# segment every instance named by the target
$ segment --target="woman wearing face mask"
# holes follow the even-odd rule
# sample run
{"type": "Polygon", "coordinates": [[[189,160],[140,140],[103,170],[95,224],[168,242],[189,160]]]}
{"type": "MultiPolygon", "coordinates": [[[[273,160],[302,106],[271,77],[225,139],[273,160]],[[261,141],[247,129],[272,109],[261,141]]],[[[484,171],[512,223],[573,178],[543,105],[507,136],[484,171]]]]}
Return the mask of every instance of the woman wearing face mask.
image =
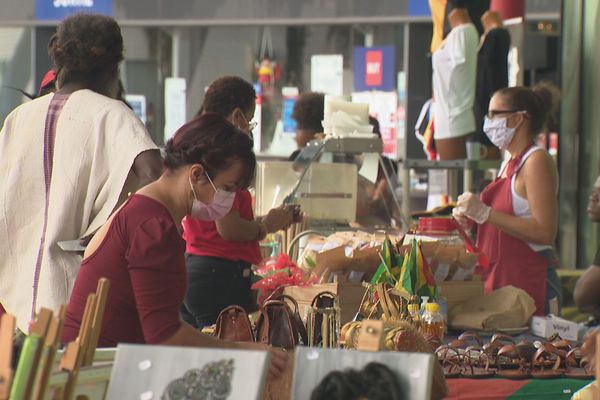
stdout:
{"type": "Polygon", "coordinates": [[[526,291],[535,301],[537,315],[544,315],[549,312],[558,313],[561,297],[560,285],[555,269],[557,261],[553,247],[557,229],[558,207],[557,203],[558,175],[556,165],[546,151],[534,144],[535,137],[544,130],[552,105],[552,93],[545,87],[512,87],[499,90],[491,99],[483,130],[495,146],[510,153],[510,158],[502,166],[498,178],[485,188],[480,197],[468,192],[459,196],[457,206],[452,213],[463,225],[473,221],[478,224],[477,245],[490,261],[489,267],[482,267],[486,292],[508,285],[516,286],[526,291]]]}
{"type": "MultiPolygon", "coordinates": [[[[257,308],[251,294],[251,266],[260,264],[262,260],[259,242],[268,234],[288,227],[293,221],[293,213],[289,210],[281,207],[272,209],[264,216],[255,218],[252,203],[252,196],[248,190],[239,190],[221,203],[213,218],[185,218],[183,222],[184,232],[183,236],[186,242],[186,262],[188,270],[188,289],[182,310],[182,318],[191,325],[198,328],[214,324],[219,313],[225,308],[231,305],[237,305],[245,308],[250,312],[257,308]]],[[[252,84],[237,76],[224,76],[211,83],[204,96],[204,100],[200,113],[217,113],[250,136],[254,127],[252,121],[256,104],[256,94],[252,84]]]]}
{"type": "MultiPolygon", "coordinates": [[[[180,319],[179,311],[187,289],[187,275],[184,257],[185,244],[181,237],[181,221],[187,214],[196,218],[212,219],[229,205],[236,190],[246,188],[253,179],[256,162],[250,138],[219,115],[207,114],[194,119],[180,128],[166,144],[165,169],[160,178],[132,195],[98,232],[87,247],[69,303],[62,338],[63,342],[74,340],[80,327],[87,296],[94,291],[100,278],[107,277],[111,283],[98,346],[115,346],[120,342],[192,346],[247,348],[263,348],[259,345],[223,342],[202,334],[180,319]]],[[[273,350],[271,373],[281,370],[286,356],[273,350]]]]}

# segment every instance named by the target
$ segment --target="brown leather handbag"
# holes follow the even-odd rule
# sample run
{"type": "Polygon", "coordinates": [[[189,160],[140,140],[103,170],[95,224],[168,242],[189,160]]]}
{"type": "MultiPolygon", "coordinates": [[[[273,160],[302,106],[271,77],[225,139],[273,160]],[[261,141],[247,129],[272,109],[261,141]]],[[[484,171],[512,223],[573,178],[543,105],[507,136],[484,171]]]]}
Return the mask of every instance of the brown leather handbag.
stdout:
{"type": "Polygon", "coordinates": [[[268,344],[286,349],[292,349],[299,344],[307,344],[308,341],[305,327],[298,312],[298,305],[295,299],[286,295],[282,295],[274,297],[270,297],[262,306],[258,319],[256,329],[256,338],[257,342],[268,344]],[[294,310],[289,306],[286,300],[293,304],[294,310]]]}
{"type": "Polygon", "coordinates": [[[215,335],[220,339],[238,342],[254,342],[254,337],[250,321],[246,312],[242,307],[235,305],[231,305],[220,312],[219,316],[217,317],[215,335]]]}

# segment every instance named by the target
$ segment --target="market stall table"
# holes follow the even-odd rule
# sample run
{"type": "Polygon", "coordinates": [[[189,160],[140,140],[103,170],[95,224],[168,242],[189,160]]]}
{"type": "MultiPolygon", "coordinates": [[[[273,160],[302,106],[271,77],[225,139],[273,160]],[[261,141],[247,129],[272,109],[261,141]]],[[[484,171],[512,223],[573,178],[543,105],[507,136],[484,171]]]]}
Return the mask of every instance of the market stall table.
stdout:
{"type": "Polygon", "coordinates": [[[581,380],[565,378],[553,379],[542,379],[512,380],[499,378],[481,379],[475,379],[458,378],[454,379],[447,379],[448,395],[445,400],[465,400],[469,399],[486,400],[508,399],[513,400],[520,399],[569,400],[574,393],[591,382],[593,380],[581,380]]]}
{"type": "MultiPolygon", "coordinates": [[[[519,399],[568,400],[580,389],[594,380],[588,380],[564,378],[550,379],[533,379],[514,380],[497,377],[484,379],[458,378],[446,379],[448,394],[445,400],[493,400],[506,399],[515,400],[519,399]]],[[[524,340],[531,342],[547,340],[526,332],[514,337],[515,343],[524,340]]],[[[448,343],[456,339],[460,333],[450,331],[444,341],[448,343]]],[[[490,338],[485,335],[481,336],[484,342],[490,338]]]]}

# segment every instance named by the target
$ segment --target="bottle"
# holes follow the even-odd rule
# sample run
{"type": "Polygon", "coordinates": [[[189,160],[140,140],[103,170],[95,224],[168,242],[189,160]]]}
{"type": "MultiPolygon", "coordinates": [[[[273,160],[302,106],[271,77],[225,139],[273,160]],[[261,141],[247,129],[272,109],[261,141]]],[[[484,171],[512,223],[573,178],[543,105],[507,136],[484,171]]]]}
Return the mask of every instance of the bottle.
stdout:
{"type": "Polygon", "coordinates": [[[422,323],[421,318],[419,306],[418,304],[409,304],[408,306],[408,310],[413,326],[419,331],[421,331],[422,327],[421,328],[422,323]]]}
{"type": "Polygon", "coordinates": [[[443,339],[445,330],[445,325],[443,317],[440,313],[440,308],[439,304],[435,303],[427,303],[425,308],[425,312],[423,316],[422,323],[422,332],[425,334],[429,334],[439,339],[440,343],[443,343],[443,339]]]}
{"type": "Polygon", "coordinates": [[[442,296],[438,296],[437,299],[437,303],[439,304],[440,308],[440,313],[442,316],[447,328],[448,321],[448,317],[447,304],[446,298],[442,296]]]}

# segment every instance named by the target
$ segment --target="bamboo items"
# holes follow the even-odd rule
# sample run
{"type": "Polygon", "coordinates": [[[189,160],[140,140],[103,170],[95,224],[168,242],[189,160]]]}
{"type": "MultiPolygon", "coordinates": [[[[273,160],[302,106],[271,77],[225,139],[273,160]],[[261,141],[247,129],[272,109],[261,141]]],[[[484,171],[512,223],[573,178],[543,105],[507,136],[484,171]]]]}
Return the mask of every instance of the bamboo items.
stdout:
{"type": "Polygon", "coordinates": [[[23,346],[11,388],[10,395],[10,400],[29,400],[32,396],[34,383],[44,340],[51,322],[52,315],[51,311],[42,307],[31,327],[29,334],[25,340],[23,346]]]}
{"type": "Polygon", "coordinates": [[[295,238],[307,229],[308,225],[308,218],[303,214],[299,222],[292,223],[286,230],[279,231],[279,233],[281,244],[281,252],[289,254],[291,259],[296,262],[299,255],[298,247],[294,248],[292,253],[290,255],[291,248],[290,248],[295,238]]]}
{"type": "Polygon", "coordinates": [[[54,364],[54,360],[59,344],[67,306],[63,305],[60,310],[58,315],[51,319],[47,333],[44,339],[44,343],[42,349],[34,385],[32,398],[36,400],[43,400],[54,364]]]}
{"type": "Polygon", "coordinates": [[[324,348],[339,348],[341,324],[341,312],[337,296],[331,292],[323,292],[316,295],[307,311],[308,346],[318,346],[319,344],[324,348]]]}
{"type": "Polygon", "coordinates": [[[97,289],[96,293],[88,296],[78,336],[75,341],[69,343],[66,348],[60,363],[60,369],[68,372],[69,375],[63,391],[62,398],[66,400],[71,400],[73,397],[80,367],[90,365],[98,342],[102,321],[105,306],[109,288],[109,281],[105,278],[101,278],[98,283],[97,289]]]}
{"type": "Polygon", "coordinates": [[[9,397],[13,374],[12,367],[13,341],[15,326],[15,317],[9,314],[3,314],[0,320],[0,400],[8,400],[9,397]]]}

